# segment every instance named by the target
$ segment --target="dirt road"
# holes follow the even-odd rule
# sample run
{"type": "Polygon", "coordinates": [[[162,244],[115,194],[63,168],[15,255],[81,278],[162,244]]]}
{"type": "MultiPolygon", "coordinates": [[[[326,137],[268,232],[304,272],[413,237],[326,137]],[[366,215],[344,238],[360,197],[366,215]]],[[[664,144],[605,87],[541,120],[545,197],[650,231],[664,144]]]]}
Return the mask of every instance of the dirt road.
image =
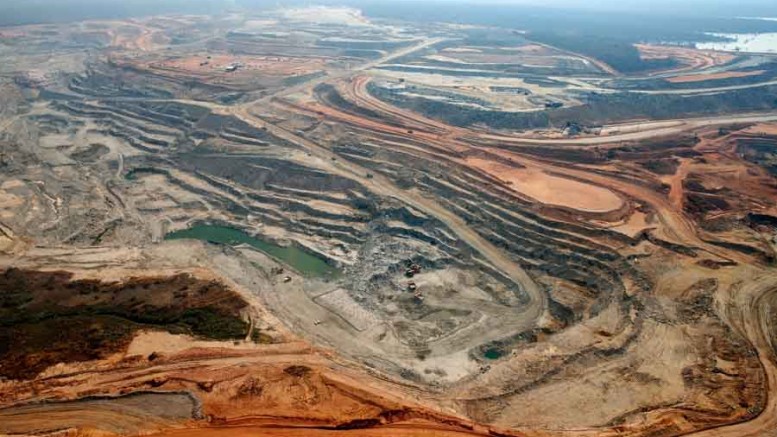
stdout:
{"type": "Polygon", "coordinates": [[[331,82],[338,79],[352,76],[358,73],[375,67],[379,65],[423,49],[446,40],[448,38],[434,38],[424,39],[417,44],[391,52],[376,60],[359,65],[335,74],[330,74],[293,86],[282,89],[275,93],[272,93],[252,102],[247,103],[244,105],[249,106],[268,102],[274,98],[290,95],[307,89],[311,89],[322,83],[331,82]]]}
{"type": "Polygon", "coordinates": [[[675,174],[668,178],[668,182],[670,186],[669,200],[676,210],[681,211],[683,210],[684,198],[684,194],[683,183],[689,171],[689,167],[691,163],[691,160],[686,158],[682,158],[676,171],[675,174]]]}
{"type": "Polygon", "coordinates": [[[696,88],[686,89],[674,89],[652,90],[629,90],[629,92],[653,95],[684,95],[701,94],[722,92],[764,87],[766,86],[777,85],[777,80],[769,81],[751,84],[738,85],[719,87],[696,88]]]}
{"type": "Polygon", "coordinates": [[[501,141],[511,144],[537,144],[560,145],[595,145],[625,141],[631,141],[642,140],[657,137],[673,135],[695,129],[717,125],[741,123],[753,123],[777,121],[777,113],[769,113],[715,116],[711,117],[678,119],[649,122],[624,123],[619,125],[605,126],[610,131],[616,132],[620,129],[631,131],[621,134],[615,133],[611,135],[579,138],[559,138],[555,139],[527,138],[516,136],[481,133],[476,136],[479,138],[494,141],[501,141]],[[667,126],[668,123],[674,124],[667,126]]]}
{"type": "Polygon", "coordinates": [[[463,241],[483,256],[484,260],[509,277],[530,296],[531,302],[526,308],[525,312],[516,317],[524,322],[527,328],[541,315],[545,307],[544,296],[537,285],[520,265],[509,258],[506,254],[489,243],[460,218],[432,199],[425,197],[415,190],[403,190],[395,186],[389,179],[377,174],[367,178],[367,174],[371,174],[370,170],[351,162],[342,160],[334,153],[325,147],[297,135],[273,124],[265,122],[241,107],[228,111],[243,121],[261,129],[265,129],[273,135],[302,147],[312,155],[327,163],[327,170],[333,173],[356,181],[378,195],[394,198],[419,210],[441,221],[463,241]]]}
{"type": "Polygon", "coordinates": [[[450,437],[483,436],[493,435],[486,432],[456,430],[439,425],[414,422],[415,423],[396,424],[364,429],[345,430],[325,429],[304,427],[252,426],[220,427],[196,429],[172,430],[157,434],[152,434],[151,437],[253,437],[259,436],[270,437],[340,437],[344,436],[383,437],[450,437]]]}

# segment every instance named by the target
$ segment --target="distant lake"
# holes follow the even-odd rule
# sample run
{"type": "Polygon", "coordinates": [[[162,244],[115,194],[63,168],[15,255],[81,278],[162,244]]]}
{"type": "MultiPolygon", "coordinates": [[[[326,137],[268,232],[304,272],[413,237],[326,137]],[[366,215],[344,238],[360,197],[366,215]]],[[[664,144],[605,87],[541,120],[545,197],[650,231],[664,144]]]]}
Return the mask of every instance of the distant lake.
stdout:
{"type": "Polygon", "coordinates": [[[698,49],[738,52],[757,53],[777,53],[777,33],[741,34],[713,33],[707,33],[709,35],[728,38],[733,41],[719,42],[710,42],[696,43],[695,46],[698,49]]]}

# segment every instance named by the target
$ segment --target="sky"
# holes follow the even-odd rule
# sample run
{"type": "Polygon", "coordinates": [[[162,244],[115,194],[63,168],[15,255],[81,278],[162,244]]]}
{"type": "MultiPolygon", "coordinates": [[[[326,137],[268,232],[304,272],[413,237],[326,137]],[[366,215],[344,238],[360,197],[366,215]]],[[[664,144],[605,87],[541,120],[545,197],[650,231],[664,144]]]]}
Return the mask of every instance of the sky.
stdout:
{"type": "Polygon", "coordinates": [[[253,8],[270,8],[289,3],[296,5],[313,5],[323,3],[333,4],[344,3],[358,7],[359,4],[380,2],[386,4],[402,1],[403,3],[418,2],[465,2],[485,4],[501,4],[534,5],[545,8],[557,8],[571,11],[575,10],[644,13],[659,15],[706,16],[733,18],[738,17],[777,17],[777,0],[0,0],[0,25],[17,22],[58,21],[73,19],[83,16],[106,17],[132,16],[141,13],[164,13],[179,12],[206,13],[231,5],[249,5],[253,8]]]}
{"type": "MultiPolygon", "coordinates": [[[[500,3],[505,4],[534,5],[548,7],[627,12],[643,12],[692,15],[711,15],[733,17],[744,13],[765,16],[777,17],[777,0],[438,0],[452,2],[468,2],[488,4],[500,3]]],[[[411,2],[420,0],[403,0],[411,2]]]]}

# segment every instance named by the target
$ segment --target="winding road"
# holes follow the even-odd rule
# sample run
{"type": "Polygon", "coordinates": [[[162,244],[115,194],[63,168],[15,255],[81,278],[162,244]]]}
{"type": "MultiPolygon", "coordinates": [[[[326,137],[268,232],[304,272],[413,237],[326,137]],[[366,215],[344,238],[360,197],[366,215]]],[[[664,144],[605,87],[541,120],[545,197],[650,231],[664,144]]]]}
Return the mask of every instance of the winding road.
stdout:
{"type": "MultiPolygon", "coordinates": [[[[532,327],[547,307],[546,298],[539,287],[520,265],[485,239],[461,218],[437,202],[414,190],[400,190],[391,180],[364,167],[342,159],[328,148],[275,124],[266,121],[257,113],[261,106],[277,98],[312,89],[319,84],[351,77],[361,72],[440,42],[444,38],[433,38],[388,54],[382,58],[336,74],[321,77],[241,105],[227,106],[192,100],[173,100],[179,103],[207,107],[215,112],[230,115],[300,147],[309,153],[316,165],[334,174],[354,180],[378,195],[396,199],[442,222],[460,239],[472,248],[489,264],[507,276],[527,292],[531,300],[509,323],[509,329],[518,331],[532,327]]],[[[761,272],[734,295],[722,296],[723,316],[731,326],[741,331],[756,349],[766,375],[769,392],[777,386],[777,367],[771,334],[771,308],[777,304],[777,274],[770,270],[761,272]]],[[[629,123],[607,127],[613,134],[604,136],[558,139],[534,138],[469,131],[469,135],[475,138],[514,145],[559,145],[591,146],[626,141],[634,141],[672,135],[710,126],[740,123],[752,123],[777,121],[776,112],[629,123]],[[618,130],[629,131],[622,133],[614,133],[618,130]]],[[[635,185],[623,183],[614,188],[634,197],[646,200],[654,206],[664,227],[679,241],[711,249],[696,236],[692,224],[661,195],[635,185]]],[[[710,429],[692,434],[697,437],[736,437],[777,435],[777,397],[769,393],[765,410],[756,418],[747,422],[710,429]]],[[[539,166],[548,171],[562,172],[606,186],[613,186],[613,179],[593,173],[557,167],[514,155],[516,161],[526,160],[525,165],[539,166]]],[[[696,91],[710,92],[753,87],[757,85],[749,85],[696,91]]],[[[478,343],[488,340],[489,332],[479,336],[478,343]]],[[[726,251],[715,248],[713,253],[718,254],[726,251]]],[[[450,341],[463,340],[453,335],[450,341]]],[[[452,127],[457,134],[463,131],[452,127]]],[[[678,90],[685,94],[689,90],[678,90]]]]}
{"type": "Polygon", "coordinates": [[[737,115],[728,115],[694,118],[683,118],[668,120],[636,122],[604,126],[605,129],[615,132],[619,130],[629,130],[630,132],[599,136],[567,138],[529,138],[518,136],[481,133],[475,137],[493,141],[500,141],[511,144],[554,145],[597,145],[627,141],[634,141],[672,135],[700,128],[721,125],[741,123],[753,123],[777,121],[777,112],[768,112],[737,115]]]}

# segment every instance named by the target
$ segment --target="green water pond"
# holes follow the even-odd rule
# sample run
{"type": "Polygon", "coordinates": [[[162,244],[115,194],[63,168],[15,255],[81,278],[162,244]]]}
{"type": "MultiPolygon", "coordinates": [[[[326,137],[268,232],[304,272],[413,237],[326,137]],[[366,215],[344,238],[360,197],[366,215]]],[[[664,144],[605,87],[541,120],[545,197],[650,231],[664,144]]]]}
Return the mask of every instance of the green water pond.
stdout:
{"type": "Polygon", "coordinates": [[[247,244],[260,251],[291,267],[306,276],[333,276],[337,273],[336,269],[328,264],[322,259],[294,246],[280,246],[252,236],[238,229],[225,226],[213,225],[196,225],[190,228],[169,233],[165,236],[165,240],[184,239],[195,239],[218,244],[236,245],[247,244]]]}
{"type": "Polygon", "coordinates": [[[489,348],[483,354],[486,359],[492,360],[496,360],[504,356],[504,352],[496,348],[489,348]]]}

